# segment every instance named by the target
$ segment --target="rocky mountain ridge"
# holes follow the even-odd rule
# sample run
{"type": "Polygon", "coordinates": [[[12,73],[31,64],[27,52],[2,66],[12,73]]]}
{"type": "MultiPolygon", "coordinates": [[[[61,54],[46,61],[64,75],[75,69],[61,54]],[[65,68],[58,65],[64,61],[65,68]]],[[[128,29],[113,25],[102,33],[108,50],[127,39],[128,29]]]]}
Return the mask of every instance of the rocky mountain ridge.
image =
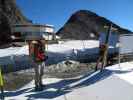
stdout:
{"type": "Polygon", "coordinates": [[[80,40],[84,39],[82,40],[91,39],[97,39],[97,38],[99,34],[100,33],[104,33],[102,32],[106,33],[107,32],[107,28],[106,30],[105,26],[109,26],[110,24],[114,25],[112,26],[117,29],[117,33],[121,34],[130,33],[132,32],[126,29],[122,28],[109,20],[94,13],[90,11],[86,10],[80,10],[75,13],[73,14],[72,15],[70,18],[65,24],[57,33],[57,35],[61,36],[61,38],[66,39],[76,39],[80,40]]]}

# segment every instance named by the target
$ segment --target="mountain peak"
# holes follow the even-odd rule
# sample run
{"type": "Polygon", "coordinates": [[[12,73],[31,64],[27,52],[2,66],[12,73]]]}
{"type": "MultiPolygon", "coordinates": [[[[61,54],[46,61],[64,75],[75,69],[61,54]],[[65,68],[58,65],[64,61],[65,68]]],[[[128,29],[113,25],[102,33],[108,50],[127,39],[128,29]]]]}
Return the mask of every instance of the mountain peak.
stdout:
{"type": "Polygon", "coordinates": [[[111,21],[88,10],[80,10],[76,12],[72,14],[72,15],[66,23],[57,33],[59,35],[63,38],[66,39],[80,39],[78,40],[83,39],[97,39],[97,38],[99,34],[100,33],[104,33],[102,32],[106,33],[107,31],[108,30],[104,29],[104,26],[109,26],[110,24],[114,25],[112,26],[118,29],[118,33],[122,34],[126,33],[130,33],[130,31],[122,28],[111,21]],[[94,34],[96,36],[92,37],[91,37],[92,35],[90,34],[94,34]]]}

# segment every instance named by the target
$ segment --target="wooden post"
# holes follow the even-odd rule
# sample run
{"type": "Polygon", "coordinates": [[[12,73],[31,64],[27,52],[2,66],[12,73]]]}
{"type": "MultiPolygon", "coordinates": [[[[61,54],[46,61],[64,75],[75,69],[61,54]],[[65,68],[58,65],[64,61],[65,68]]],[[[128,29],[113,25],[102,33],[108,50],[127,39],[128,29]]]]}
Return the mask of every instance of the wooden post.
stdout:
{"type": "Polygon", "coordinates": [[[107,61],[108,47],[108,43],[111,32],[112,26],[112,24],[111,24],[108,29],[108,31],[106,37],[105,42],[100,48],[100,54],[98,59],[97,62],[95,69],[96,72],[98,69],[98,68],[100,61],[102,61],[101,72],[103,70],[106,65],[107,61]]]}
{"type": "Polygon", "coordinates": [[[106,37],[105,44],[105,48],[102,61],[101,72],[103,70],[107,63],[107,59],[108,51],[108,46],[109,38],[111,34],[112,26],[112,24],[111,24],[108,29],[108,31],[106,37]]]}

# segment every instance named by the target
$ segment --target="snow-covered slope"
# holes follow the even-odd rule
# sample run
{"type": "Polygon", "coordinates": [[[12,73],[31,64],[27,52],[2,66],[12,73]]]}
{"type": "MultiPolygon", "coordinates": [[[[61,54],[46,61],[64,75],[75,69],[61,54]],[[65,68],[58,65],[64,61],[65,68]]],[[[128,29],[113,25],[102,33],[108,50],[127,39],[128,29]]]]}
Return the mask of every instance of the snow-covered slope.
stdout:
{"type": "MultiPolygon", "coordinates": [[[[51,52],[58,52],[60,53],[69,51],[74,49],[79,50],[95,48],[99,46],[99,41],[93,40],[83,40],[85,41],[78,40],[74,40],[72,41],[62,42],[61,44],[61,42],[58,44],[56,44],[48,45],[48,51],[51,52]]],[[[26,45],[22,47],[12,47],[4,49],[0,49],[0,57],[2,57],[14,55],[21,55],[23,54],[28,55],[28,45],[26,45]]]]}
{"type": "Polygon", "coordinates": [[[120,66],[118,64],[116,65],[111,66],[103,70],[102,72],[98,71],[91,74],[89,73],[85,75],[76,78],[70,79],[66,79],[48,78],[44,79],[43,82],[46,86],[44,90],[40,92],[34,92],[34,81],[31,82],[19,90],[15,91],[8,91],[5,93],[6,97],[6,100],[12,100],[10,99],[17,100],[61,100],[133,100],[133,63],[131,62],[127,62],[125,63],[121,63],[120,66]]]}
{"type": "Polygon", "coordinates": [[[50,45],[48,46],[48,50],[52,52],[60,52],[69,51],[73,49],[77,50],[81,50],[95,48],[99,46],[99,41],[95,40],[83,40],[85,41],[79,40],[70,40],[72,41],[62,42],[64,41],[60,42],[58,43],[60,44],[56,44],[50,45]]]}
{"type": "MultiPolygon", "coordinates": [[[[69,41],[63,42],[59,42],[59,44],[54,44],[48,45],[48,50],[46,51],[51,52],[57,52],[61,53],[73,50],[79,50],[84,51],[88,49],[98,48],[99,46],[99,41],[95,40],[83,40],[85,41],[79,40],[73,40],[69,41]]],[[[12,47],[4,49],[0,49],[0,57],[2,57],[14,55],[24,55],[22,54],[28,55],[28,46],[26,45],[22,47],[12,47]]],[[[113,48],[111,45],[109,48],[113,48]]],[[[96,53],[98,52],[94,52],[94,51],[91,53],[96,53]]]]}
{"type": "MultiPolygon", "coordinates": [[[[92,40],[83,40],[85,41],[78,40],[74,40],[72,41],[68,41],[57,44],[54,44],[48,45],[47,56],[48,54],[48,59],[46,63],[46,64],[57,63],[58,63],[67,59],[76,60],[76,61],[80,61],[84,59],[89,59],[90,56],[90,60],[96,59],[96,58],[98,54],[99,48],[98,50],[99,42],[100,41],[92,40]]],[[[22,47],[12,47],[4,49],[0,49],[0,64],[14,64],[12,63],[16,60],[14,59],[18,60],[14,63],[19,62],[25,57],[22,56],[27,56],[28,58],[28,46],[26,45],[22,47]],[[7,63],[6,59],[9,59],[7,63]]],[[[118,49],[116,48],[110,47],[109,50],[110,55],[112,53],[117,52],[118,49]]]]}

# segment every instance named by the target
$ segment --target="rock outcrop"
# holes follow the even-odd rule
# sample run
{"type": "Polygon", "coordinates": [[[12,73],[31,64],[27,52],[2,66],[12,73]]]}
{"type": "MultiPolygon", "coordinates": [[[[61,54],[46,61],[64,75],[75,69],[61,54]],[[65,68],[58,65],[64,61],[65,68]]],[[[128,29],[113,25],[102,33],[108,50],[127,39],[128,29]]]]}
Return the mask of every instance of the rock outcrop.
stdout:
{"type": "Polygon", "coordinates": [[[27,19],[21,12],[19,8],[18,8],[16,4],[16,0],[0,0],[0,46],[7,44],[9,44],[11,41],[11,26],[14,24],[23,24],[30,23],[29,19],[28,21],[27,19]]]}

